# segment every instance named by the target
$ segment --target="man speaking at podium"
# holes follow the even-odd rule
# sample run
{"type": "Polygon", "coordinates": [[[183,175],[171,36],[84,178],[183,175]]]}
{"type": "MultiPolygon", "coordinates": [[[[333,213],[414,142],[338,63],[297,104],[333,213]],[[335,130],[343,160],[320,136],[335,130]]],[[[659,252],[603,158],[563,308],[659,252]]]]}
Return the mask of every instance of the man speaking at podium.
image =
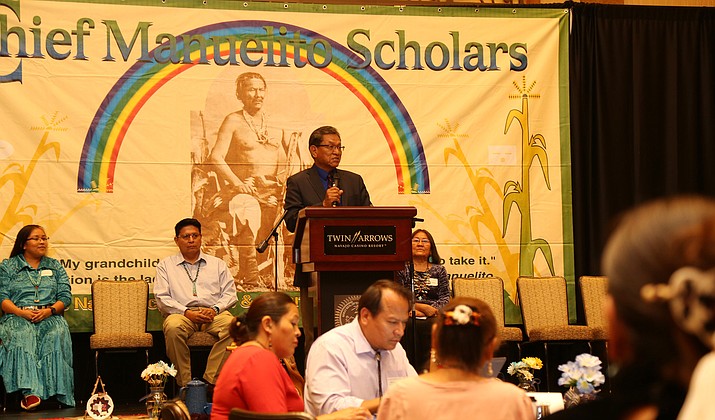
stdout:
{"type": "Polygon", "coordinates": [[[311,134],[309,140],[309,150],[314,162],[314,166],[293,175],[287,179],[285,201],[286,219],[286,226],[291,233],[295,231],[299,211],[303,208],[313,206],[333,207],[338,206],[370,206],[371,202],[367,189],[361,176],[352,172],[337,169],[345,148],[341,143],[340,135],[335,127],[327,126],[317,128],[311,134]]]}
{"type": "MultiPolygon", "coordinates": [[[[285,203],[284,207],[286,212],[285,220],[287,228],[290,232],[295,232],[298,216],[298,212],[305,207],[314,206],[332,207],[341,206],[372,206],[369,194],[361,176],[352,172],[337,169],[345,148],[342,144],[340,135],[336,128],[329,126],[322,126],[312,132],[309,139],[309,150],[314,162],[313,166],[289,177],[286,183],[285,203]]],[[[300,287],[301,308],[306,346],[306,354],[312,342],[313,334],[312,304],[303,304],[310,302],[308,291],[311,281],[309,273],[304,273],[297,266],[293,285],[300,287]]]]}

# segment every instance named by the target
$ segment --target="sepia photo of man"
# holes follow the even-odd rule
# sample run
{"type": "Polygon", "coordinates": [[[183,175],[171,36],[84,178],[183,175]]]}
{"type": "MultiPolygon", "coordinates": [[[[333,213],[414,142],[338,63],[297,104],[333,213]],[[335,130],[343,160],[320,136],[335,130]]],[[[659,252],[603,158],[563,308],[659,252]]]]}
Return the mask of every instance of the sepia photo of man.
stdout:
{"type": "MultiPolygon", "coordinates": [[[[207,142],[194,153],[202,156],[193,158],[195,164],[192,179],[194,194],[194,217],[201,219],[204,226],[204,242],[209,250],[226,262],[239,290],[247,291],[273,289],[275,285],[274,265],[277,257],[281,263],[280,274],[293,275],[282,271],[291,266],[281,251],[276,257],[273,245],[264,253],[257,253],[256,245],[267,237],[275,223],[283,213],[283,199],[287,177],[302,168],[299,146],[300,132],[290,132],[279,127],[263,109],[268,85],[260,73],[246,72],[238,76],[235,83],[235,96],[242,103],[242,108],[226,115],[219,127],[213,147],[209,150],[207,142]]],[[[282,239],[285,230],[278,229],[282,239]]]]}

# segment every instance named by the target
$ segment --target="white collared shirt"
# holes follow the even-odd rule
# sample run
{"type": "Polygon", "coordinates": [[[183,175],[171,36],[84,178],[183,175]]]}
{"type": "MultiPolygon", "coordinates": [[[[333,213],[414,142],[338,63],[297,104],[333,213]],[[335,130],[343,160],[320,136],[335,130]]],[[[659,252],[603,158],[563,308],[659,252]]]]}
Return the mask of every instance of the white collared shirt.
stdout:
{"type": "Polygon", "coordinates": [[[181,253],[165,258],[157,264],[157,273],[153,289],[158,309],[164,314],[183,314],[188,307],[210,307],[217,306],[220,312],[233,307],[237,301],[235,284],[224,261],[216,257],[201,252],[196,263],[192,264],[186,262],[181,253]],[[184,263],[192,266],[187,268],[191,276],[195,276],[198,267],[199,272],[196,284],[197,297],[193,295],[193,285],[183,265],[184,263]]]}
{"type": "MultiPolygon", "coordinates": [[[[306,367],[305,410],[315,416],[347,408],[360,406],[363,401],[379,397],[377,363],[375,357],[375,352],[365,337],[356,318],[350,323],[333,329],[320,336],[310,348],[306,367]]],[[[403,347],[398,343],[394,350],[381,350],[381,379],[383,395],[387,390],[389,385],[394,380],[410,376],[417,376],[415,369],[410,365],[403,347]]]]}

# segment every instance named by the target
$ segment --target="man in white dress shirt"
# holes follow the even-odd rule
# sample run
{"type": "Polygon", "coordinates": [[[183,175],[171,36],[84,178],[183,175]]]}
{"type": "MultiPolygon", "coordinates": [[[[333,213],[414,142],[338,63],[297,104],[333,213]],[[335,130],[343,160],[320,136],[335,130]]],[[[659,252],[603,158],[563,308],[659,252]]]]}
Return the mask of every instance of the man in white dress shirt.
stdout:
{"type": "Polygon", "coordinates": [[[408,319],[412,301],[411,293],[399,284],[389,280],[379,280],[368,288],[361,296],[358,306],[358,316],[352,322],[333,329],[320,336],[314,343],[308,355],[306,369],[305,410],[313,415],[326,414],[349,407],[362,407],[376,413],[381,398],[390,383],[399,378],[418,375],[410,364],[400,343],[408,319]]]}
{"type": "Polygon", "coordinates": [[[198,220],[187,218],[178,222],[175,227],[175,241],[181,253],[163,259],[158,265],[154,289],[157,306],[164,317],[163,330],[165,338],[167,355],[177,369],[177,381],[180,386],[184,386],[192,379],[190,353],[187,341],[192,334],[198,331],[204,331],[218,338],[210,353],[203,379],[210,384],[215,384],[218,373],[229,353],[225,349],[231,342],[228,328],[234,316],[228,311],[237,302],[236,287],[225,263],[220,259],[201,252],[201,225],[198,220]]]}

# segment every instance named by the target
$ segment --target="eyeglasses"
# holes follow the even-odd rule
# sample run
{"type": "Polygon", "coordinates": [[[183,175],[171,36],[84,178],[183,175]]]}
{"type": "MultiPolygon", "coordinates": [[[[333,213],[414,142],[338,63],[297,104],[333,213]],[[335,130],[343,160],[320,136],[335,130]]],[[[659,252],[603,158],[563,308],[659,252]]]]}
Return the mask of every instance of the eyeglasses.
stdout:
{"type": "Polygon", "coordinates": [[[190,234],[185,234],[178,237],[182,239],[184,240],[195,239],[196,239],[202,236],[201,235],[200,233],[192,233],[190,234]]]}
{"type": "Polygon", "coordinates": [[[416,238],[412,239],[412,242],[416,244],[423,243],[429,243],[429,239],[425,239],[416,238]]]}
{"type": "Polygon", "coordinates": [[[342,152],[345,150],[345,146],[339,145],[333,145],[319,144],[321,145],[317,145],[317,147],[322,147],[330,149],[332,151],[342,152]]]}
{"type": "Polygon", "coordinates": [[[41,236],[43,237],[33,237],[27,238],[27,241],[45,241],[45,242],[49,241],[50,238],[46,236],[41,236]]]}

